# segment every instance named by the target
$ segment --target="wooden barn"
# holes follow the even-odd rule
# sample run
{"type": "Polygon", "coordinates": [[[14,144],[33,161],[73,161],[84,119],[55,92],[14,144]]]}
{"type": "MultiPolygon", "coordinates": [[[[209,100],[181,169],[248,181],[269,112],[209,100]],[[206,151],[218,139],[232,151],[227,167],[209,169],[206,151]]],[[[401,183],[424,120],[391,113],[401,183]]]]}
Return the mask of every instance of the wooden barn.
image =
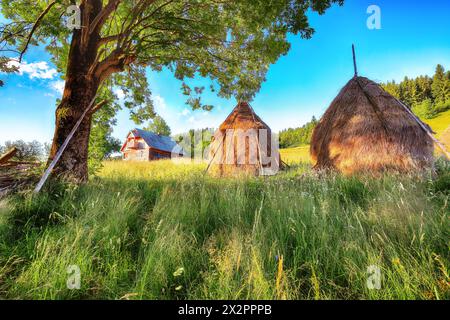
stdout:
{"type": "Polygon", "coordinates": [[[171,137],[159,135],[155,133],[139,129],[135,129],[130,131],[121,149],[124,160],[144,161],[148,161],[164,159],[170,159],[175,155],[181,157],[185,154],[183,150],[171,137]]]}

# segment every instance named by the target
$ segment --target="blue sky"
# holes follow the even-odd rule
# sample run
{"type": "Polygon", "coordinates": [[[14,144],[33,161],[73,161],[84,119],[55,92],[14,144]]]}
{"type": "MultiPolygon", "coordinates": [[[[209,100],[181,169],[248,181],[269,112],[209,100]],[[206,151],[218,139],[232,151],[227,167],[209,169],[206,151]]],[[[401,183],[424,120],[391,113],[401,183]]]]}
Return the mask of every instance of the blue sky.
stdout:
{"type": "MultiPolygon", "coordinates": [[[[355,43],[356,47],[359,73],[376,81],[401,80],[404,76],[413,77],[423,74],[432,75],[436,64],[441,63],[446,69],[450,69],[450,23],[448,17],[450,10],[450,1],[437,1],[347,0],[344,7],[334,7],[322,16],[310,13],[310,23],[317,31],[311,40],[303,40],[296,36],[290,36],[292,47],[288,55],[282,57],[270,70],[260,92],[252,103],[253,108],[274,131],[289,127],[297,127],[310,120],[313,115],[320,117],[343,86],[353,75],[351,44],[355,43]],[[369,30],[366,25],[368,17],[367,8],[374,4],[381,8],[381,30],[369,30]]],[[[46,143],[51,140],[54,128],[55,101],[60,95],[61,81],[49,61],[49,57],[42,48],[33,48],[27,55],[20,75],[0,75],[7,85],[0,89],[0,143],[10,139],[38,140],[46,143]]],[[[184,132],[191,128],[216,127],[222,122],[235,105],[237,101],[220,99],[210,94],[203,101],[217,106],[212,112],[190,111],[184,103],[185,99],[180,90],[181,83],[175,79],[169,71],[165,70],[159,73],[147,72],[157,111],[165,118],[174,133],[184,132]]],[[[126,110],[117,114],[118,122],[113,134],[121,140],[134,125],[126,110]]]]}

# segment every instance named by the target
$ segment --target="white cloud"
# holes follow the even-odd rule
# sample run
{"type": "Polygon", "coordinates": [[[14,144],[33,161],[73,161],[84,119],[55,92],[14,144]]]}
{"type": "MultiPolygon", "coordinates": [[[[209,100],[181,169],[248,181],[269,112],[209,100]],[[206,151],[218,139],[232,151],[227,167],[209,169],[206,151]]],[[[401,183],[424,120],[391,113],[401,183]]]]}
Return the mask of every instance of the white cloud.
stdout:
{"type": "Polygon", "coordinates": [[[50,67],[46,61],[42,61],[31,63],[24,62],[20,62],[13,60],[7,63],[9,67],[17,67],[20,75],[27,74],[30,79],[53,79],[57,74],[57,70],[50,67]]]}
{"type": "Polygon", "coordinates": [[[65,82],[62,80],[57,80],[59,81],[55,81],[51,83],[50,82],[50,87],[57,92],[61,94],[62,94],[64,90],[65,82]]]}
{"type": "Polygon", "coordinates": [[[152,97],[154,104],[154,106],[157,112],[160,113],[161,113],[162,110],[166,110],[167,108],[167,104],[164,98],[159,95],[156,95],[152,97]]]}
{"type": "Polygon", "coordinates": [[[195,123],[196,121],[195,117],[194,116],[190,116],[192,117],[189,117],[188,122],[191,123],[195,123]]]}
{"type": "Polygon", "coordinates": [[[190,114],[192,112],[188,109],[186,108],[185,107],[181,113],[179,113],[183,116],[186,116],[190,114]]]}
{"type": "Polygon", "coordinates": [[[113,90],[113,93],[116,95],[119,100],[123,100],[125,97],[126,96],[124,91],[121,89],[117,88],[113,90]]]}

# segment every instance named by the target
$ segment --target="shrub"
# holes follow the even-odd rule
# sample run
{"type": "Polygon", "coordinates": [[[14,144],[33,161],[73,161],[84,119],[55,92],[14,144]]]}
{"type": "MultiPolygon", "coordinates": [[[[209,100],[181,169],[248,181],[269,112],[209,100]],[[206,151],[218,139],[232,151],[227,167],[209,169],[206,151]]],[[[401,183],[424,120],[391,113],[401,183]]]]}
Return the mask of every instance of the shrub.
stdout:
{"type": "Polygon", "coordinates": [[[412,107],[412,111],[420,118],[426,119],[430,119],[436,115],[436,111],[434,109],[431,99],[427,99],[422,102],[418,104],[416,104],[412,107]]]}

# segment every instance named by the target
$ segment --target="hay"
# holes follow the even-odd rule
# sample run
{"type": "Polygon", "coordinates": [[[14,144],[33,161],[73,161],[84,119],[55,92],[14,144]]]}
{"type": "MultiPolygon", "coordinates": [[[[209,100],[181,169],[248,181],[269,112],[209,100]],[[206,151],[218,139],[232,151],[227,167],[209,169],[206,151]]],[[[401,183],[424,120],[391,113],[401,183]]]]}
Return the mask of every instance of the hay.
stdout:
{"type": "Polygon", "coordinates": [[[368,172],[376,173],[393,170],[400,172],[405,172],[422,169],[433,165],[433,141],[424,130],[396,99],[375,83],[364,77],[354,77],[344,87],[329,107],[313,132],[310,151],[313,163],[317,169],[335,169],[345,174],[368,172]]]}
{"type": "Polygon", "coordinates": [[[210,146],[209,158],[212,164],[210,172],[220,176],[233,176],[248,175],[255,176],[260,175],[262,171],[272,167],[279,168],[279,156],[277,161],[272,160],[269,162],[263,160],[272,156],[272,132],[268,125],[262,121],[247,102],[239,102],[238,104],[222,124],[214,135],[213,140],[210,146]],[[266,141],[260,141],[259,130],[265,130],[267,137],[266,141]],[[243,138],[238,134],[252,132],[254,133],[243,138]]]}

